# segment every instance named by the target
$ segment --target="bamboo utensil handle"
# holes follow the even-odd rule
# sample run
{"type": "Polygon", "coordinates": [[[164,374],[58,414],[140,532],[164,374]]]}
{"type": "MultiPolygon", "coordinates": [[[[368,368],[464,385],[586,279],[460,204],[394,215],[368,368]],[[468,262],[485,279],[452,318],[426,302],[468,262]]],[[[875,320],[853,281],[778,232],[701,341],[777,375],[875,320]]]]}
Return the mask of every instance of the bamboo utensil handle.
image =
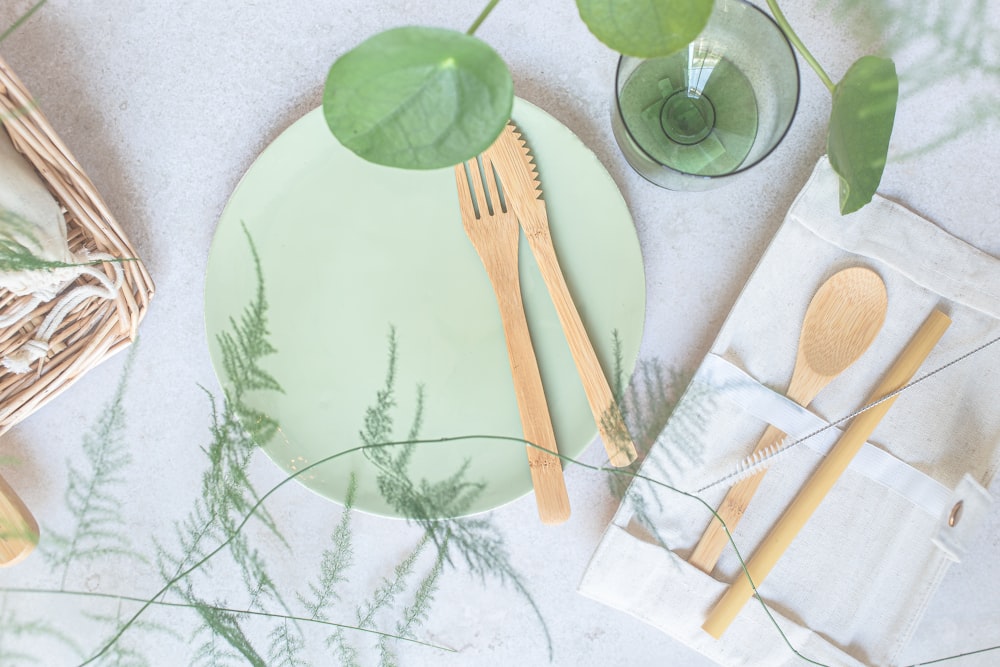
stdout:
{"type": "Polygon", "coordinates": [[[594,419],[602,438],[611,465],[618,467],[627,466],[637,458],[637,452],[622,415],[570,293],[556,256],[549,231],[547,227],[539,233],[526,233],[531,248],[558,315],[594,419]]]}
{"type": "Polygon", "coordinates": [[[28,556],[38,543],[39,530],[36,520],[20,498],[1,476],[0,478],[0,567],[14,565],[28,556]]]}
{"type": "Polygon", "coordinates": [[[557,446],[535,354],[532,346],[518,286],[514,284],[504,286],[501,280],[495,286],[504,331],[524,438],[538,447],[527,446],[527,454],[540,520],[547,525],[565,522],[570,516],[570,507],[560,459],[555,454],[557,446]]]}
{"type": "MultiPolygon", "coordinates": [[[[765,469],[737,482],[730,488],[716,512],[719,517],[713,516],[699,541],[688,560],[690,564],[708,574],[712,572],[729,540],[729,534],[733,532],[747,509],[766,473],[765,469]]],[[[773,425],[769,425],[751,453],[758,453],[781,442],[786,435],[773,425]]]]}
{"type": "MultiPolygon", "coordinates": [[[[820,464],[747,563],[747,573],[741,573],[711,611],[702,627],[713,637],[719,639],[754,592],[754,585],[759,586],[845,470],[853,458],[895,401],[897,395],[882,401],[856,416],[835,446],[820,464]]],[[[950,317],[935,309],[920,328],[897,359],[866,404],[873,404],[907,384],[951,323],[950,317]]]]}

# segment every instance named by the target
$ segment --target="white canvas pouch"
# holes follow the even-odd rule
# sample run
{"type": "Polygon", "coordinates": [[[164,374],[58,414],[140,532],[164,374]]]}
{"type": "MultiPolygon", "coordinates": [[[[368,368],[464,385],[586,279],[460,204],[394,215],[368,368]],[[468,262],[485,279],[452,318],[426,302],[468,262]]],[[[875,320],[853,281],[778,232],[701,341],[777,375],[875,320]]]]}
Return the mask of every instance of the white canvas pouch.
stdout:
{"type": "Polygon", "coordinates": [[[752,449],[769,422],[787,433],[790,441],[807,438],[773,460],[733,539],[747,560],[840,434],[837,426],[806,436],[858,410],[932,309],[941,308],[954,321],[916,375],[917,382],[903,391],[849,468],[758,590],[768,608],[750,600],[720,641],[700,629],[707,615],[735,577],[745,576],[733,546],[728,546],[711,577],[686,562],[711,517],[709,509],[693,498],[640,478],[633,482],[581,580],[580,593],[635,616],[724,665],[804,665],[791,647],[807,658],[829,665],[894,665],[949,564],[961,558],[967,542],[989,510],[988,487],[1000,462],[1000,413],[995,403],[1000,391],[1000,344],[988,344],[1000,337],[1000,261],[968,245],[896,203],[877,196],[869,206],[845,218],[838,213],[838,178],[823,158],[792,207],[640,470],[640,475],[693,494],[715,509],[729,488],[727,484],[710,485],[733,472],[752,449]],[[791,377],[802,319],[813,294],[830,275],[849,266],[869,266],[885,280],[889,305],[885,325],[869,350],[804,409],[782,396],[791,377]]]}
{"type": "Polygon", "coordinates": [[[48,314],[32,338],[25,346],[0,360],[7,369],[17,373],[26,372],[33,361],[44,357],[49,351],[48,341],[68,314],[83,301],[91,297],[114,299],[121,284],[121,271],[117,264],[112,264],[116,279],[109,278],[106,273],[93,265],[94,260],[111,260],[110,256],[84,253],[74,254],[69,247],[65,220],[60,207],[30,163],[16,149],[6,131],[0,131],[0,242],[7,247],[25,251],[50,265],[42,269],[0,270],[0,287],[23,299],[7,308],[0,316],[0,328],[17,325],[40,304],[50,301],[83,274],[92,277],[96,284],[83,284],[66,294],[48,314]]]}

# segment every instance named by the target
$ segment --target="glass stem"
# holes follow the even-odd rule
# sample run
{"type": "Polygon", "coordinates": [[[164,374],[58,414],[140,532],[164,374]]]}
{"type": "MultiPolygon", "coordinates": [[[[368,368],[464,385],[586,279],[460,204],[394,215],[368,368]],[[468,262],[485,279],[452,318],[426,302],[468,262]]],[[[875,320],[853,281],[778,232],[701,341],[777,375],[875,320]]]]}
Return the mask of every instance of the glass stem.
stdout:
{"type": "Polygon", "coordinates": [[[789,40],[816,73],[830,92],[833,93],[835,87],[834,83],[818,62],[807,49],[804,44],[791,27],[789,23],[777,4],[777,0],[766,0],[768,6],[777,22],[789,40]]]}
{"type": "Polygon", "coordinates": [[[499,2],[499,0],[490,0],[486,6],[466,32],[467,35],[473,35],[487,17],[499,2]]]}

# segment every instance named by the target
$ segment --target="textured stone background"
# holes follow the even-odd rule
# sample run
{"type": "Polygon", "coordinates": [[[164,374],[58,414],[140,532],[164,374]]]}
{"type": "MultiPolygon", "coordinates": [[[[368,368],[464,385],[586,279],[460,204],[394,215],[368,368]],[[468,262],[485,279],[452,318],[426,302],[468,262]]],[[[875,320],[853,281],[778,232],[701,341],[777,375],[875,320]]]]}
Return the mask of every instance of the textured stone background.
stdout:
{"type": "MultiPolygon", "coordinates": [[[[327,69],[335,58],[375,31],[407,23],[467,28],[482,4],[465,0],[320,1],[52,0],[0,48],[104,196],[150,269],[158,291],[146,318],[127,396],[128,434],[135,460],[126,509],[140,542],[184,511],[197,489],[209,424],[209,407],[198,385],[216,389],[202,323],[204,267],[217,218],[238,180],[263,148],[302,114],[318,105],[327,69]]],[[[659,190],[634,174],[618,153],[608,125],[616,56],[588,33],[571,1],[504,0],[477,33],[496,48],[512,69],[517,93],[557,117],[591,147],[618,183],[633,213],[647,269],[648,307],[642,357],[690,371],[702,357],[772,234],[823,150],[829,96],[812,72],[803,68],[801,104],[790,133],[775,153],[742,181],[710,193],[690,194],[659,190]]],[[[1000,255],[999,122],[974,112],[1000,97],[1000,51],[993,37],[948,35],[953,51],[928,32],[897,51],[905,86],[882,190],[984,251],[1000,255]],[[922,150],[955,128],[972,127],[936,149],[922,150]],[[962,52],[981,55],[987,66],[970,68],[962,62],[962,52]],[[941,71],[924,85],[919,75],[932,66],[941,71]]],[[[615,506],[604,480],[571,468],[568,476],[575,516],[562,527],[540,530],[530,496],[494,514],[552,630],[556,665],[703,665],[700,657],[639,622],[578,596],[575,585],[615,506]]],[[[455,574],[447,577],[422,636],[461,650],[450,656],[412,646],[399,649],[403,665],[545,665],[545,642],[524,602],[512,591],[455,574]]],[[[60,526],[67,458],[78,453],[82,433],[110,397],[124,362],[124,354],[92,372],[72,390],[4,437],[0,453],[22,461],[3,472],[45,525],[60,526]]],[[[946,578],[906,656],[916,662],[974,649],[965,633],[971,628],[997,624],[1000,586],[992,568],[1000,551],[1000,508],[995,508],[987,531],[946,578]]],[[[855,58],[877,46],[878,21],[851,22],[836,1],[784,2],[789,20],[836,80],[855,58]]],[[[272,508],[295,552],[273,551],[288,564],[283,576],[294,582],[298,563],[314,563],[339,511],[301,488],[288,488],[272,508]]],[[[362,516],[355,523],[367,567],[351,584],[368,592],[415,543],[418,533],[391,521],[362,516]]],[[[91,581],[96,590],[149,590],[151,584],[139,571],[122,571],[114,581],[91,581]]],[[[9,586],[40,578],[44,564],[37,558],[0,575],[9,586]]],[[[997,32],[1000,14],[995,2],[985,15],[973,14],[964,28],[997,32]]],[[[253,472],[265,487],[280,477],[262,456],[253,472]]],[[[12,598],[8,606],[42,609],[65,601],[12,598]]],[[[908,3],[910,20],[924,22],[921,11],[937,12],[937,3],[908,3]]],[[[0,6],[0,24],[7,25],[28,2],[0,6]]],[[[958,660],[959,665],[995,664],[996,654],[958,660]]],[[[156,664],[186,664],[172,653],[156,657],[156,664]]],[[[979,362],[998,365],[1000,351],[979,362]]]]}

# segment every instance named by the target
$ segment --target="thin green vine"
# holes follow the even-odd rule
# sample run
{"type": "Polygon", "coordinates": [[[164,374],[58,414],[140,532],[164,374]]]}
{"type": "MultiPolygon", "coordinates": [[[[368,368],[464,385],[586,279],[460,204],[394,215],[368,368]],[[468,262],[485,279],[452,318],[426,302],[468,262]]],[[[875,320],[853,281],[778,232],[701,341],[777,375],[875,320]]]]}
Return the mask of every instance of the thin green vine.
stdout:
{"type": "Polygon", "coordinates": [[[26,21],[39,9],[44,5],[47,0],[40,0],[22,15],[10,26],[0,34],[0,43],[8,37],[26,21]]]}
{"type": "MultiPolygon", "coordinates": [[[[407,635],[384,632],[371,628],[335,622],[313,617],[273,613],[264,611],[237,609],[210,604],[209,608],[219,612],[268,618],[345,629],[410,643],[447,652],[457,652],[453,648],[420,640],[407,635]]],[[[14,594],[46,594],[110,600],[133,603],[150,603],[151,606],[169,608],[191,609],[193,605],[183,602],[171,602],[159,599],[150,599],[118,594],[62,589],[3,587],[0,592],[14,594]]]]}
{"type": "MultiPolygon", "coordinates": [[[[138,619],[149,607],[160,604],[159,598],[226,548],[246,526],[266,501],[280,489],[297,477],[339,458],[355,453],[390,448],[449,443],[470,440],[490,440],[521,444],[531,447],[542,448],[522,438],[510,436],[484,435],[464,435],[414,440],[405,440],[356,446],[316,461],[298,470],[278,483],[260,497],[226,539],[201,559],[169,581],[149,599],[143,601],[140,607],[96,653],[82,663],[81,667],[92,663],[105,654],[138,619]]],[[[566,463],[573,464],[592,471],[625,476],[661,487],[700,503],[721,523],[734,550],[745,575],[748,579],[759,602],[763,606],[790,650],[799,657],[814,664],[822,665],[800,654],[790,642],[767,608],[766,604],[760,597],[742,556],[726,524],[711,505],[695,494],[683,491],[663,482],[627,469],[589,464],[561,454],[556,455],[566,463]]],[[[354,626],[342,626],[346,628],[360,629],[354,626]]],[[[174,603],[178,606],[191,606],[178,603],[174,603]]]]}
{"type": "Polygon", "coordinates": [[[477,17],[466,32],[467,35],[472,36],[496,6],[500,0],[490,0],[490,1],[477,17]]]}

